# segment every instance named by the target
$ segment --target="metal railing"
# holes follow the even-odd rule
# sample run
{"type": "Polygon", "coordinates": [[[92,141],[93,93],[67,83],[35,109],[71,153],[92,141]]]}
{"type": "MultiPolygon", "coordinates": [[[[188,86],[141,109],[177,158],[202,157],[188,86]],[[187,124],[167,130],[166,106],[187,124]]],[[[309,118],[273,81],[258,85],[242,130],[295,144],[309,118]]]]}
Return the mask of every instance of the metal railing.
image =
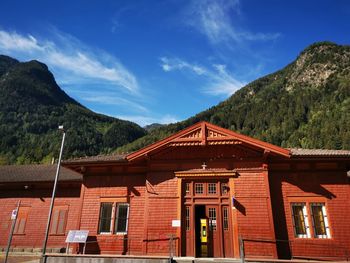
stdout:
{"type": "MultiPolygon", "coordinates": [[[[240,237],[239,240],[241,262],[244,263],[247,257],[252,255],[247,255],[246,246],[248,242],[253,243],[257,246],[259,245],[261,246],[265,245],[265,250],[270,253],[272,249],[266,244],[274,244],[274,246],[284,245],[290,254],[290,258],[293,259],[318,260],[316,259],[326,260],[324,259],[335,260],[350,261],[350,248],[344,246],[340,246],[334,243],[330,240],[310,240],[306,239],[290,240],[271,239],[257,238],[246,238],[240,237]],[[332,253],[327,255],[327,253],[322,254],[323,251],[329,251],[332,253]],[[305,253],[305,251],[315,251],[312,253],[305,253]],[[312,256],[313,253],[316,256],[312,256]],[[319,252],[317,256],[317,251],[319,252]]],[[[259,255],[254,255],[255,258],[259,255]]]]}
{"type": "Polygon", "coordinates": [[[179,238],[174,234],[168,234],[166,235],[152,236],[147,239],[122,236],[118,237],[118,236],[103,238],[94,236],[90,236],[84,245],[84,243],[77,245],[76,253],[81,254],[85,254],[85,252],[89,254],[93,254],[98,253],[102,250],[109,247],[113,248],[115,243],[122,243],[122,248],[115,252],[122,255],[140,255],[140,249],[145,243],[149,244],[161,242],[165,245],[167,243],[166,247],[163,252],[168,251],[169,258],[169,262],[172,262],[173,257],[177,256],[176,243],[179,238]]]}

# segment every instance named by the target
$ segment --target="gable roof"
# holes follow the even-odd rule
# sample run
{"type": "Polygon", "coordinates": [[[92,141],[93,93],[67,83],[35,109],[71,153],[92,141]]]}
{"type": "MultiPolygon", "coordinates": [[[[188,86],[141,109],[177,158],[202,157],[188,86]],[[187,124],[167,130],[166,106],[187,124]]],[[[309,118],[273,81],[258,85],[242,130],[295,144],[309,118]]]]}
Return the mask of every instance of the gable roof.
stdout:
{"type": "MultiPolygon", "coordinates": [[[[0,167],[0,183],[23,182],[49,182],[54,181],[56,173],[57,165],[5,165],[0,167]]],[[[60,171],[59,181],[82,181],[82,175],[67,168],[61,166],[60,171]]]]}
{"type": "Polygon", "coordinates": [[[291,154],[289,150],[255,139],[251,137],[234,132],[220,127],[204,121],[202,121],[191,126],[164,139],[145,147],[126,156],[126,159],[130,161],[141,158],[167,147],[176,146],[212,145],[235,144],[241,144],[245,145],[278,155],[286,157],[290,157],[291,154]]]}
{"type": "Polygon", "coordinates": [[[348,150],[339,150],[319,149],[309,149],[295,148],[291,148],[290,150],[293,157],[339,157],[350,157],[350,151],[348,150]]]}
{"type": "Polygon", "coordinates": [[[105,155],[87,156],[70,159],[62,161],[62,165],[66,165],[79,164],[84,163],[82,164],[89,163],[122,163],[127,162],[125,154],[107,154],[105,155]]]}

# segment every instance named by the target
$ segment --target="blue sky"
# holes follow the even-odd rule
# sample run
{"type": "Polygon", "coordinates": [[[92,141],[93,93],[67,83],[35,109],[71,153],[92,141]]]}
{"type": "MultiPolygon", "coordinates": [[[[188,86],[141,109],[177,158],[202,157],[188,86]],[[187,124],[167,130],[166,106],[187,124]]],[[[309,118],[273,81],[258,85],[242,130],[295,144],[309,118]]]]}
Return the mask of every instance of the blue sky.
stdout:
{"type": "Polygon", "coordinates": [[[304,48],[317,41],[331,41],[341,44],[350,44],[350,0],[293,0],[289,1],[273,0],[195,0],[138,1],[134,0],[92,1],[2,0],[0,20],[0,53],[14,57],[22,61],[36,59],[45,63],[54,74],[57,82],[69,95],[93,111],[124,119],[134,121],[143,126],[154,122],[167,123],[185,119],[226,99],[238,89],[251,81],[280,69],[295,59],[304,48]]]}

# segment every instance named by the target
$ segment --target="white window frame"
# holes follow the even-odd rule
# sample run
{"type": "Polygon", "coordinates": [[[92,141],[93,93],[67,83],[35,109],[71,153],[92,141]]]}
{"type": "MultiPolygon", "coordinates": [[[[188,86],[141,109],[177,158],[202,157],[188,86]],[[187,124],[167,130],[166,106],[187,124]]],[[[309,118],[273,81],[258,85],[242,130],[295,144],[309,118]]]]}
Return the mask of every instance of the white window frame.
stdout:
{"type": "MultiPolygon", "coordinates": [[[[129,217],[130,209],[130,204],[125,202],[101,202],[100,205],[100,212],[101,214],[101,207],[102,203],[112,203],[112,209],[110,221],[110,228],[108,232],[107,231],[103,232],[98,232],[99,235],[109,235],[114,234],[119,235],[123,235],[127,234],[128,230],[129,217]],[[117,232],[116,230],[117,220],[119,220],[119,209],[118,209],[120,205],[125,205],[127,206],[126,225],[125,230],[127,231],[117,232]]],[[[99,223],[98,228],[100,227],[100,214],[99,218],[99,223]]]]}
{"type": "Polygon", "coordinates": [[[294,236],[297,238],[311,238],[311,236],[309,224],[307,209],[306,203],[302,202],[292,202],[291,204],[291,208],[293,224],[293,228],[294,236]],[[302,206],[302,209],[304,221],[306,232],[306,234],[298,234],[296,231],[294,212],[293,207],[295,206],[302,206]]]}
{"type": "Polygon", "coordinates": [[[114,224],[114,232],[116,235],[120,235],[127,234],[128,230],[129,215],[129,211],[130,207],[129,208],[129,203],[115,203],[116,210],[114,224]],[[126,223],[125,230],[126,231],[117,232],[116,229],[117,224],[118,226],[119,214],[119,206],[123,206],[122,205],[127,207],[126,223]]]}
{"type": "Polygon", "coordinates": [[[331,238],[330,229],[328,218],[327,214],[326,209],[325,203],[319,202],[310,202],[310,208],[313,225],[314,237],[317,238],[325,238],[323,239],[331,238]],[[320,206],[322,207],[322,211],[323,219],[325,225],[326,235],[318,235],[316,234],[316,230],[313,213],[312,207],[314,206],[320,206]]]}

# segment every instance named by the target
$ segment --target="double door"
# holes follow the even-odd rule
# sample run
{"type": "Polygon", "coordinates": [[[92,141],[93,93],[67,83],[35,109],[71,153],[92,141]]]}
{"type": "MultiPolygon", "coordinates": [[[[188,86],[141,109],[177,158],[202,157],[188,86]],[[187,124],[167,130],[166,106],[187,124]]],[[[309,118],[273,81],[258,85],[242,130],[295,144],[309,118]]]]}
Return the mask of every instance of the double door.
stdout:
{"type": "Polygon", "coordinates": [[[219,229],[221,228],[220,222],[218,220],[218,205],[195,205],[195,239],[196,257],[219,257],[220,255],[220,239],[220,233],[219,229]]]}
{"type": "Polygon", "coordinates": [[[233,248],[231,240],[232,234],[230,231],[230,223],[229,206],[225,205],[203,204],[193,204],[195,205],[185,207],[188,214],[186,218],[187,222],[185,224],[186,228],[185,235],[186,250],[184,251],[186,256],[205,257],[233,257],[233,248]],[[191,221],[191,214],[193,219],[191,221]]]}

